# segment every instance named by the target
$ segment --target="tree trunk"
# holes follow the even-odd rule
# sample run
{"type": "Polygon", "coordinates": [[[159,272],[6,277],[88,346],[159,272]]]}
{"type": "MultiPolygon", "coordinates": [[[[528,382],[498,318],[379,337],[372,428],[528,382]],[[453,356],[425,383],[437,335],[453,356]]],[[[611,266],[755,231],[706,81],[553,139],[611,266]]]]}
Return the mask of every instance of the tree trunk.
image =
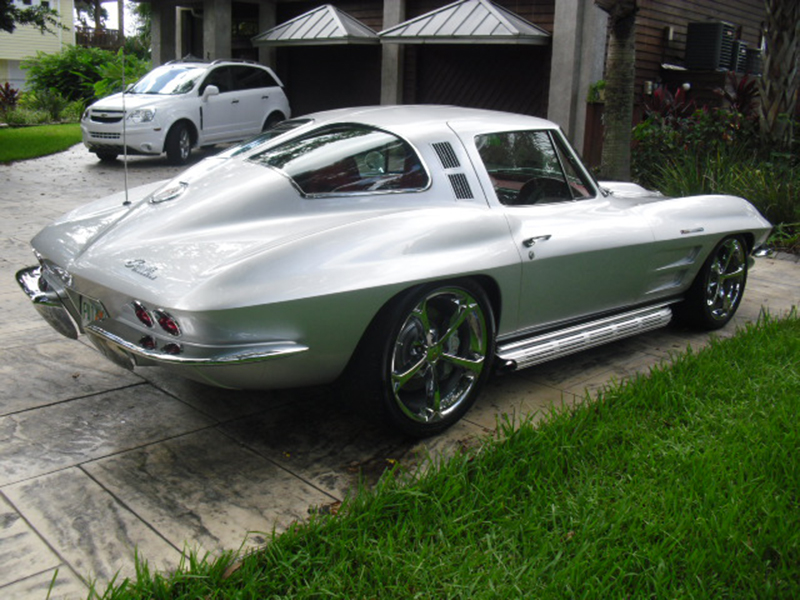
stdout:
{"type": "Polygon", "coordinates": [[[635,32],[636,4],[633,0],[597,1],[598,6],[609,14],[609,38],[607,56],[604,117],[605,133],[601,162],[601,173],[603,177],[616,180],[630,180],[630,166],[635,76],[635,32]]]}
{"type": "Polygon", "coordinates": [[[800,84],[800,77],[798,73],[798,62],[800,30],[800,3],[796,0],[765,0],[766,18],[766,50],[763,63],[763,74],[759,81],[759,88],[761,100],[760,129],[762,140],[766,145],[780,151],[788,151],[791,146],[792,130],[791,125],[798,98],[798,88],[800,84]]]}

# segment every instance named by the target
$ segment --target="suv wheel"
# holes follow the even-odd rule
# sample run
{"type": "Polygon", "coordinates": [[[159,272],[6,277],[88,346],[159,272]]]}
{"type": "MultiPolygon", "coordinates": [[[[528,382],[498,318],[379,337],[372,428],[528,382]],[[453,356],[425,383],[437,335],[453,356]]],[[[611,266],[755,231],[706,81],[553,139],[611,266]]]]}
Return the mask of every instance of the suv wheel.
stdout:
{"type": "Polygon", "coordinates": [[[118,153],[111,151],[99,151],[95,153],[101,162],[115,162],[118,156],[118,153]]]}
{"type": "Polygon", "coordinates": [[[182,165],[187,163],[191,155],[192,141],[190,132],[188,126],[184,123],[179,122],[172,127],[169,132],[166,139],[165,148],[169,164],[182,165]]]}

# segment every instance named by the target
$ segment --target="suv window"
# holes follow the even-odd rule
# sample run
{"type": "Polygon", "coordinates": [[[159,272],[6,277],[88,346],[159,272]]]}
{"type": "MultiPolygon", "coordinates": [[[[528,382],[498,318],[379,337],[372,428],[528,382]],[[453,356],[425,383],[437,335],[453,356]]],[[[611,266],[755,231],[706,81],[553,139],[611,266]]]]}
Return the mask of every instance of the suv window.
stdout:
{"type": "Polygon", "coordinates": [[[520,131],[479,135],[475,137],[476,146],[493,183],[499,202],[508,205],[525,205],[568,201],[592,197],[593,188],[581,171],[575,168],[573,156],[559,139],[548,131],[520,131]]]}
{"type": "Polygon", "coordinates": [[[211,70],[198,91],[201,96],[209,85],[213,85],[218,88],[220,93],[226,93],[234,90],[234,88],[231,76],[232,67],[219,67],[211,70]]]}
{"type": "Polygon", "coordinates": [[[392,134],[362,125],[343,124],[323,128],[288,141],[253,157],[255,161],[280,170],[290,177],[302,192],[309,195],[385,191],[405,191],[422,189],[428,185],[428,177],[417,154],[409,144],[392,134]]]}
{"type": "Polygon", "coordinates": [[[235,88],[240,90],[273,87],[279,86],[274,79],[266,70],[248,66],[236,66],[232,68],[235,88]]]}

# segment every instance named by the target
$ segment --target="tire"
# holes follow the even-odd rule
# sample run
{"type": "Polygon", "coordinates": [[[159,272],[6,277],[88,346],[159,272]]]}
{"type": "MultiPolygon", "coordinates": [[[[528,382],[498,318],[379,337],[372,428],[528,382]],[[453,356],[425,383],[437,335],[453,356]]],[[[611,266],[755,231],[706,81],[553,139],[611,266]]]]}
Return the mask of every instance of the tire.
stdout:
{"type": "Polygon", "coordinates": [[[266,119],[262,128],[262,132],[266,131],[268,130],[281,121],[285,120],[285,117],[281,113],[275,112],[269,115],[267,119],[266,119]]]}
{"type": "Polygon", "coordinates": [[[116,161],[117,157],[118,157],[118,153],[111,151],[99,151],[95,154],[101,162],[107,163],[116,161]]]}
{"type": "Polygon", "coordinates": [[[708,257],[689,290],[684,301],[676,307],[676,316],[685,323],[706,330],[716,330],[726,325],[735,314],[742,299],[746,285],[748,266],[748,251],[744,239],[738,236],[731,236],[721,241],[714,249],[708,257]]]}
{"type": "Polygon", "coordinates": [[[361,343],[348,382],[370,409],[375,408],[392,427],[414,437],[423,437],[441,432],[459,420],[474,403],[490,373],[494,357],[495,322],[491,304],[482,288],[469,280],[456,282],[429,284],[413,288],[391,302],[376,318],[361,343]]]}
{"type": "Polygon", "coordinates": [[[173,165],[183,165],[187,163],[191,155],[192,145],[191,134],[187,125],[180,122],[172,126],[166,138],[165,146],[168,162],[173,165]]]}

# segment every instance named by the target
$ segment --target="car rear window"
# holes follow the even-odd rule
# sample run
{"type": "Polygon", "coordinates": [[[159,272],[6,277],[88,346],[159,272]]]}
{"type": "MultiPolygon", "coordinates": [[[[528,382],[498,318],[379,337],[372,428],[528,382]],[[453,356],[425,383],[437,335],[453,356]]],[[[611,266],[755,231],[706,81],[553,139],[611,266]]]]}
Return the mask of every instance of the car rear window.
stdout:
{"type": "Polygon", "coordinates": [[[353,124],[343,124],[322,128],[288,141],[254,156],[251,160],[277,169],[289,176],[303,194],[311,196],[338,194],[410,191],[423,189],[428,186],[429,178],[416,152],[407,142],[390,133],[366,126],[353,124]]]}

